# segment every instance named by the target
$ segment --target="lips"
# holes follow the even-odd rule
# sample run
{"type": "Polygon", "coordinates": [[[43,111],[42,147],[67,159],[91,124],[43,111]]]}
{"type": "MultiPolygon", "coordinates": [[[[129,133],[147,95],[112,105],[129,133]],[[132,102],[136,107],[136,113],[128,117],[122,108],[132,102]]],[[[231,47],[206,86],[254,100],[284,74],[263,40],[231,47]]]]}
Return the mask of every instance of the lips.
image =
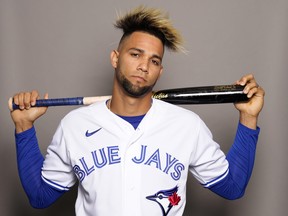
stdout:
{"type": "Polygon", "coordinates": [[[141,76],[132,76],[132,78],[136,80],[138,82],[147,82],[145,78],[141,76]]]}

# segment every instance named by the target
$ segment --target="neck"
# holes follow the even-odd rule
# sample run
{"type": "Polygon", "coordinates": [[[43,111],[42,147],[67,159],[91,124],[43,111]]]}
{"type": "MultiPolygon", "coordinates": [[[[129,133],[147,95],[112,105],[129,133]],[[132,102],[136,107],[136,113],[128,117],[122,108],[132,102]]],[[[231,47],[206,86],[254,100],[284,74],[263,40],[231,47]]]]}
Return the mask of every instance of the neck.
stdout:
{"type": "Polygon", "coordinates": [[[144,96],[135,98],[128,95],[123,92],[123,90],[119,90],[119,88],[114,88],[113,91],[111,100],[109,101],[107,105],[110,110],[114,113],[118,115],[125,116],[138,116],[146,114],[150,108],[152,103],[152,92],[150,92],[144,96]]]}

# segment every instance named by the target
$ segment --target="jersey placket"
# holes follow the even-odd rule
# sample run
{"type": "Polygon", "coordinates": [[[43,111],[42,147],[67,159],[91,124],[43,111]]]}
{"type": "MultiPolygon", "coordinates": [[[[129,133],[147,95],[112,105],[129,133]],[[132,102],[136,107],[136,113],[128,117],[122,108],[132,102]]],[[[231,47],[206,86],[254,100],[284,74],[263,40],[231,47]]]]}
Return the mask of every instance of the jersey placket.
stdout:
{"type": "Polygon", "coordinates": [[[133,157],[138,153],[136,153],[139,149],[138,143],[141,138],[144,132],[139,127],[135,130],[133,129],[131,136],[124,148],[122,156],[122,180],[123,210],[123,215],[127,216],[131,215],[132,216],[139,215],[139,210],[141,209],[140,202],[140,198],[139,194],[141,194],[141,170],[137,164],[132,161],[133,157]]]}

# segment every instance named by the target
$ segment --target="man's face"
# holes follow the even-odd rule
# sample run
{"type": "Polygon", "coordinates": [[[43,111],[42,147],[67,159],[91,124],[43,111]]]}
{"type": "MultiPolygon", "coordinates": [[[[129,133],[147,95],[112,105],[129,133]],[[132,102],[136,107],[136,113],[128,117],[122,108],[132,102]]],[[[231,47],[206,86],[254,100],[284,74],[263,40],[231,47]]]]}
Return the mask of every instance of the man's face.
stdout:
{"type": "Polygon", "coordinates": [[[153,88],[161,74],[163,69],[162,64],[162,60],[164,53],[164,48],[162,42],[156,37],[147,33],[139,32],[135,32],[123,40],[119,47],[117,52],[116,50],[111,53],[111,58],[112,64],[115,69],[116,75],[116,80],[120,85],[130,96],[137,97],[145,96],[149,92],[151,92],[153,88]]]}

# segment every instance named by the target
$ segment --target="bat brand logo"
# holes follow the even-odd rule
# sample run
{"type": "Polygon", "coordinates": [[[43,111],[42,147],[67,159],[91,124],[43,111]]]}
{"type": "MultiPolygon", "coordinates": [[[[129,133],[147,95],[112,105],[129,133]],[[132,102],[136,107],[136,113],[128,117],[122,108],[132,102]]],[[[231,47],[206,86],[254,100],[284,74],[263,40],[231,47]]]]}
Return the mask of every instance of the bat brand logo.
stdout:
{"type": "Polygon", "coordinates": [[[100,128],[94,131],[90,132],[87,130],[85,134],[86,137],[89,137],[100,131],[102,128],[100,128]]]}
{"type": "Polygon", "coordinates": [[[163,216],[168,216],[169,211],[173,208],[171,207],[178,205],[181,200],[181,197],[177,195],[178,187],[179,186],[175,186],[174,188],[166,190],[161,190],[154,194],[146,197],[146,199],[150,200],[155,202],[160,206],[162,213],[163,216]]]}
{"type": "Polygon", "coordinates": [[[161,99],[159,100],[163,99],[168,98],[168,94],[162,93],[156,93],[158,92],[154,93],[152,97],[156,99],[161,99]]]}

